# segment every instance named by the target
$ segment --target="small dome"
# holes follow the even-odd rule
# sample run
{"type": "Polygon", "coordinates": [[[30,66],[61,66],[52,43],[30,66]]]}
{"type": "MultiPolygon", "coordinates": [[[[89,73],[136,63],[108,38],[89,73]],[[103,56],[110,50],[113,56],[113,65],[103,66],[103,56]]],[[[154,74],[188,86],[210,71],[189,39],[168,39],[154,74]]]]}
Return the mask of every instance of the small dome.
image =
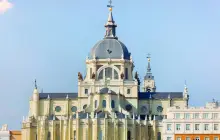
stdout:
{"type": "Polygon", "coordinates": [[[100,90],[100,94],[116,94],[116,93],[108,88],[103,88],[100,90]]]}
{"type": "Polygon", "coordinates": [[[120,41],[116,39],[109,39],[105,38],[97,43],[95,45],[92,49],[90,53],[90,59],[93,59],[95,57],[97,59],[109,59],[107,58],[116,59],[121,59],[121,58],[125,59],[130,60],[130,54],[126,46],[120,41]]]}

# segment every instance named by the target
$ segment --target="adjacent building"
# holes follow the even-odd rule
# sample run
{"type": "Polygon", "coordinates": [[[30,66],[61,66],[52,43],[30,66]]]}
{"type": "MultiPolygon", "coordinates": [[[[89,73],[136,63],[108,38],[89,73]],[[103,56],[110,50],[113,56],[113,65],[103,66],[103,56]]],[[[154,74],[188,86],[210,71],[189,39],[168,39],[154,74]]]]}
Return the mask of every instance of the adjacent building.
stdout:
{"type": "Polygon", "coordinates": [[[9,132],[7,124],[4,124],[1,129],[0,132],[0,140],[10,140],[10,130],[9,132]]]}
{"type": "Polygon", "coordinates": [[[12,131],[10,131],[10,140],[22,140],[22,138],[21,131],[15,130],[17,131],[14,130],[12,131]]]}
{"type": "Polygon", "coordinates": [[[8,125],[6,124],[4,124],[1,129],[0,132],[0,140],[21,140],[21,131],[12,131],[8,130],[8,125]]]}
{"type": "Polygon", "coordinates": [[[220,107],[218,103],[219,102],[212,101],[214,102],[207,103],[205,107],[172,107],[168,109],[167,115],[167,119],[164,119],[162,123],[163,125],[163,140],[219,140],[220,138],[220,107]]]}

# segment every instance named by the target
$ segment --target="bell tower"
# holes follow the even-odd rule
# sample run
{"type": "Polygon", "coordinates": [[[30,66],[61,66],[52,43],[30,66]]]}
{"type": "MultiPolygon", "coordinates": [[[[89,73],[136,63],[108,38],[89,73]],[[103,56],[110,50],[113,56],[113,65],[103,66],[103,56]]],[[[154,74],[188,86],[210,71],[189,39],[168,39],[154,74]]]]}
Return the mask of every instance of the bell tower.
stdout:
{"type": "Polygon", "coordinates": [[[147,72],[144,78],[144,83],[143,87],[144,85],[143,89],[144,87],[144,92],[156,92],[156,87],[155,82],[153,74],[152,76],[151,68],[150,64],[151,60],[150,54],[149,53],[147,59],[148,61],[147,72]]]}

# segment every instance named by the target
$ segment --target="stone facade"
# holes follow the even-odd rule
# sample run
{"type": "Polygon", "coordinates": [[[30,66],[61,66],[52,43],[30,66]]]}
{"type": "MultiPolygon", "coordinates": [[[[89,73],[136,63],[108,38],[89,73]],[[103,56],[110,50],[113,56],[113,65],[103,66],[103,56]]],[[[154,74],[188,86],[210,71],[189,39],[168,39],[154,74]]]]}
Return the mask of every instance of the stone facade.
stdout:
{"type": "Polygon", "coordinates": [[[176,107],[187,107],[189,98],[187,88],[182,92],[175,93],[173,92],[157,92],[154,78],[151,72],[150,57],[148,57],[147,71],[143,83],[143,87],[140,84],[140,80],[137,72],[134,72],[134,63],[131,54],[123,43],[119,41],[116,35],[116,26],[112,13],[112,8],[111,8],[107,22],[105,26],[106,32],[104,39],[98,42],[91,50],[90,55],[86,60],[86,73],[84,77],[79,71],[78,76],[78,93],[39,93],[36,84],[30,103],[29,115],[23,119],[22,128],[22,140],[107,140],[160,140],[162,137],[162,120],[167,117],[167,108],[175,106],[176,107]]]}

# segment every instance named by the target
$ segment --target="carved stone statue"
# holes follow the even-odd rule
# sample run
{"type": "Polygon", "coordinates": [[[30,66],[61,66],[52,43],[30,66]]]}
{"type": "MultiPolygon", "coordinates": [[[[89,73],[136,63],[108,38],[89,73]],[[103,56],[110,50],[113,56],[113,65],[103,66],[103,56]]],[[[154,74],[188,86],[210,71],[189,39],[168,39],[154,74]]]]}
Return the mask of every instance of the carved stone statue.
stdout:
{"type": "Polygon", "coordinates": [[[140,84],[140,80],[137,72],[135,72],[135,79],[137,80],[138,84],[139,86],[140,84]]]}
{"type": "Polygon", "coordinates": [[[92,79],[95,79],[95,73],[92,74],[92,79]]]}
{"type": "Polygon", "coordinates": [[[121,79],[124,79],[124,73],[121,73],[121,79]]]}
{"type": "Polygon", "coordinates": [[[82,74],[79,72],[78,73],[78,80],[83,80],[82,74]]]}

